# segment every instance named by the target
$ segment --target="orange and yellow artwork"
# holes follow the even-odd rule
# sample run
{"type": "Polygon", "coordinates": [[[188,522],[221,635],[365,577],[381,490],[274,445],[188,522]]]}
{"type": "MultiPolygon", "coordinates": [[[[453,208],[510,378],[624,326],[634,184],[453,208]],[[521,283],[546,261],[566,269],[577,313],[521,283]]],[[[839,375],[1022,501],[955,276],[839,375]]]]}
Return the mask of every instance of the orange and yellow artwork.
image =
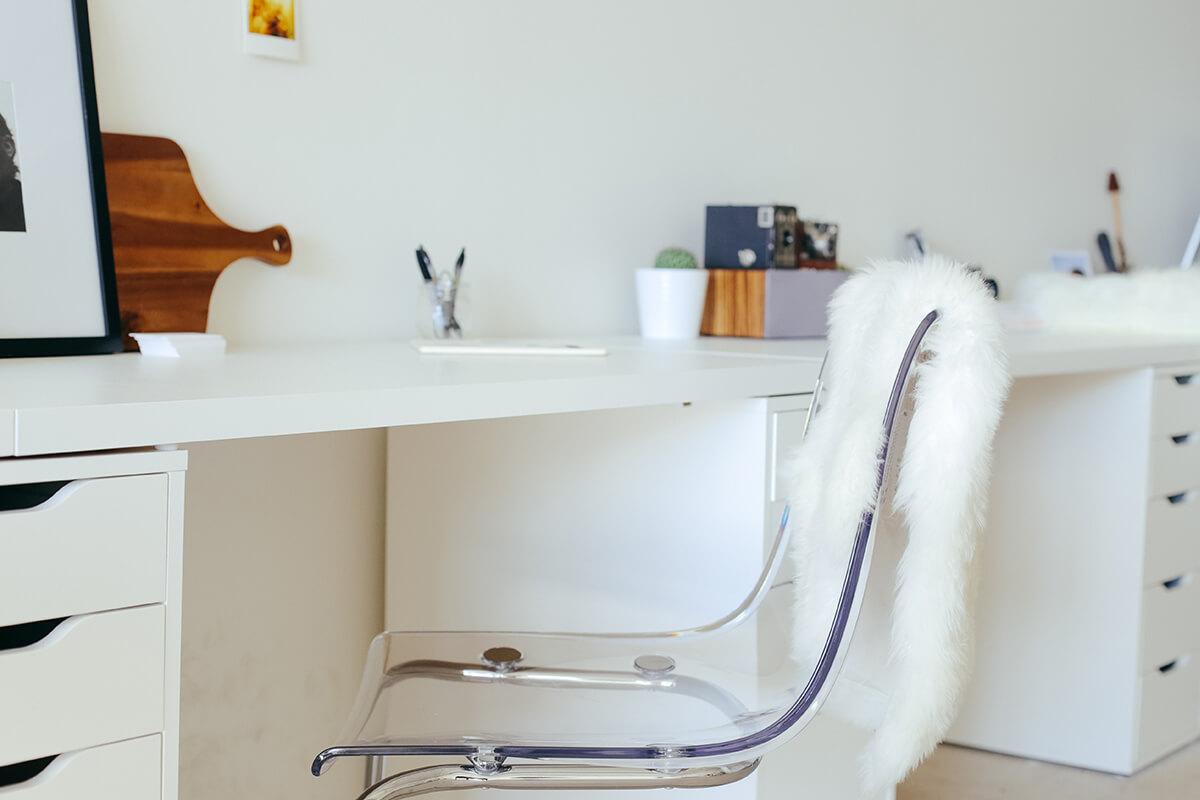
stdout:
{"type": "Polygon", "coordinates": [[[295,0],[249,0],[248,33],[270,36],[293,40],[296,38],[295,17],[295,0]]]}

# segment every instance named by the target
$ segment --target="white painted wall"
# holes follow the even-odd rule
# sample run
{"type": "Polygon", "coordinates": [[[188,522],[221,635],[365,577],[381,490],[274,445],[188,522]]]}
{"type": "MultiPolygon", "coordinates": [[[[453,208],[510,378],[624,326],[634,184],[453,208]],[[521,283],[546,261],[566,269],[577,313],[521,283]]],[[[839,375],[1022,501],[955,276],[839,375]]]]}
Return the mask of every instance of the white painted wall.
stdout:
{"type": "Polygon", "coordinates": [[[231,221],[248,227],[284,222],[295,236],[296,259],[282,272],[241,264],[219,284],[211,324],[234,336],[273,339],[411,335],[417,301],[412,248],[423,241],[443,266],[467,243],[473,305],[463,316],[467,330],[495,334],[633,331],[631,272],[669,242],[701,248],[704,203],[793,201],[806,213],[843,222],[843,259],[852,264],[896,252],[901,231],[920,223],[934,245],[956,257],[980,261],[1007,283],[1024,270],[1041,267],[1050,247],[1084,247],[1111,221],[1104,186],[1108,169],[1118,168],[1126,189],[1129,244],[1134,257],[1145,262],[1177,262],[1200,206],[1199,5],[1192,0],[1070,0],[814,2],[807,0],[611,0],[599,4],[552,0],[300,0],[304,61],[297,65],[240,55],[237,0],[92,0],[102,119],[108,130],[168,135],[185,145],[209,203],[231,221]]]}
{"type": "Polygon", "coordinates": [[[362,771],[353,767],[334,770],[319,780],[307,772],[313,757],[336,737],[353,703],[368,642],[382,627],[384,439],[377,431],[363,431],[189,445],[185,524],[180,779],[181,800],[216,800],[232,798],[348,800],[362,788],[362,771]]]}

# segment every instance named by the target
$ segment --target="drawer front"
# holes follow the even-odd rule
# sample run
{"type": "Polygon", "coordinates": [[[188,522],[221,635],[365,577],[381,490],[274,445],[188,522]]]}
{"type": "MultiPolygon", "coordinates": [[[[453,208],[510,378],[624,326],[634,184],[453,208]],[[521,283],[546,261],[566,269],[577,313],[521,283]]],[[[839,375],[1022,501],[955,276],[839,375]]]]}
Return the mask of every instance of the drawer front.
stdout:
{"type": "Polygon", "coordinates": [[[157,735],[98,747],[59,756],[37,775],[14,785],[0,786],[0,800],[136,800],[160,800],[162,791],[161,738],[157,735]]]}
{"type": "MultiPolygon", "coordinates": [[[[1143,597],[1142,620],[1142,672],[1148,672],[1180,658],[1200,653],[1200,575],[1193,571],[1165,583],[1158,584],[1145,590],[1143,597]]],[[[1196,713],[1200,718],[1200,707],[1196,713]]]]}
{"type": "Polygon", "coordinates": [[[1151,446],[1151,495],[1169,494],[1181,491],[1193,486],[1200,485],[1200,428],[1169,434],[1154,435],[1151,446]]]}
{"type": "Polygon", "coordinates": [[[1141,700],[1137,764],[1139,768],[1163,756],[1194,739],[1200,732],[1200,676],[1197,671],[1195,659],[1182,659],[1169,670],[1162,672],[1156,670],[1141,677],[1141,700]]]}
{"type": "Polygon", "coordinates": [[[0,764],[11,764],[162,732],[163,726],[165,608],[159,605],[70,618],[34,644],[0,652],[0,764]]]}
{"type": "Polygon", "coordinates": [[[1183,431],[1200,429],[1200,364],[1191,366],[1160,370],[1156,376],[1154,392],[1154,404],[1153,429],[1156,434],[1169,434],[1183,431]]]}
{"type": "Polygon", "coordinates": [[[1146,584],[1157,584],[1200,567],[1200,487],[1156,497],[1150,501],[1148,513],[1145,568],[1144,575],[1146,584]]]}
{"type": "Polygon", "coordinates": [[[65,486],[49,499],[33,508],[0,512],[0,626],[162,602],[165,598],[168,500],[168,476],[163,474],[76,481],[65,486]]]}

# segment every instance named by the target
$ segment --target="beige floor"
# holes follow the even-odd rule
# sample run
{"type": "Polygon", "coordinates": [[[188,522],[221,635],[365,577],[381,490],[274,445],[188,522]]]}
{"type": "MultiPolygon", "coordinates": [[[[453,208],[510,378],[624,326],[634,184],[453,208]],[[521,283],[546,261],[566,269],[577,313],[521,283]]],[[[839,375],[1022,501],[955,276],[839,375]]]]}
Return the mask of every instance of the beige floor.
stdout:
{"type": "Polygon", "coordinates": [[[896,800],[1151,800],[1200,798],[1200,743],[1196,743],[1130,777],[1121,777],[945,745],[939,748],[899,789],[896,800]]]}

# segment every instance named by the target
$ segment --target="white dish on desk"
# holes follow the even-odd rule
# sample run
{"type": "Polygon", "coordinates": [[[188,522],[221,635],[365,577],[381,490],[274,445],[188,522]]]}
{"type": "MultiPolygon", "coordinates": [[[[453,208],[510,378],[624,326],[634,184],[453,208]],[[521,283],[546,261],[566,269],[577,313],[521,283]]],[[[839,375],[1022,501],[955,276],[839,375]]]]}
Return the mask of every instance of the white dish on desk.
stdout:
{"type": "Polygon", "coordinates": [[[131,337],[137,341],[141,354],[148,357],[179,358],[201,356],[219,356],[226,352],[227,342],[223,336],[216,334],[185,332],[172,332],[168,333],[130,333],[131,337]]]}

